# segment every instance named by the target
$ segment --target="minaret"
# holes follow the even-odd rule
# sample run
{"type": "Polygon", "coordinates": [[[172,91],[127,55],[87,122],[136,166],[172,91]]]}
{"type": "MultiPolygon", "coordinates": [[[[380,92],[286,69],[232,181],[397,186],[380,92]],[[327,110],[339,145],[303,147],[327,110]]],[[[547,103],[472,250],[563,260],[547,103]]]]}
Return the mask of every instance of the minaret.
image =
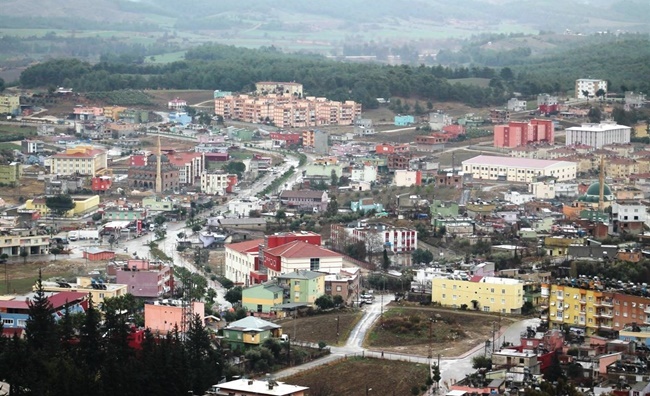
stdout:
{"type": "Polygon", "coordinates": [[[160,135],[158,135],[158,143],[157,166],[156,173],[155,192],[158,193],[162,193],[162,175],[161,166],[162,168],[161,161],[162,152],[161,148],[160,135]]]}
{"type": "Polygon", "coordinates": [[[604,158],[601,154],[600,161],[599,183],[599,204],[598,209],[601,214],[604,210],[604,190],[605,186],[604,167],[604,158]]]}

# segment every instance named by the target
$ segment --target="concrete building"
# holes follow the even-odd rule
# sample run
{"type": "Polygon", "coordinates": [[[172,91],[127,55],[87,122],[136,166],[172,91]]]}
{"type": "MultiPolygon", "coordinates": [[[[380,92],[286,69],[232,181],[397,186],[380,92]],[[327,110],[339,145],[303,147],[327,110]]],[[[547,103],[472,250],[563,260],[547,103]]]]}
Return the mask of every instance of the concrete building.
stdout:
{"type": "Polygon", "coordinates": [[[124,265],[115,268],[116,283],[127,285],[127,289],[129,293],[136,297],[152,299],[162,297],[165,293],[170,293],[173,283],[172,271],[169,265],[159,262],[154,262],[144,259],[131,259],[124,265]]]}
{"type": "Polygon", "coordinates": [[[20,112],[20,95],[0,95],[0,114],[18,115],[20,112]]]}
{"type": "MultiPolygon", "coordinates": [[[[260,270],[259,259],[260,246],[264,243],[264,239],[256,239],[237,243],[227,244],[225,247],[225,271],[224,276],[232,281],[237,285],[247,286],[254,283],[251,279],[251,274],[260,270]]],[[[268,279],[265,275],[262,280],[268,279]]]]}
{"type": "Polygon", "coordinates": [[[629,233],[636,234],[643,233],[644,227],[648,222],[649,218],[646,205],[638,201],[616,201],[611,204],[612,212],[612,218],[613,232],[618,233],[629,233]]]}
{"type": "Polygon", "coordinates": [[[446,126],[452,125],[452,118],[446,114],[438,112],[430,112],[429,115],[429,127],[434,131],[438,131],[442,130],[446,126]]]}
{"type": "Polygon", "coordinates": [[[418,170],[416,171],[403,169],[399,169],[394,171],[394,185],[398,187],[403,187],[418,186],[422,185],[422,172],[418,170]]]}
{"type": "Polygon", "coordinates": [[[360,293],[360,282],[361,274],[359,268],[345,268],[334,274],[329,274],[325,276],[325,293],[329,295],[336,296],[338,295],[342,297],[344,302],[348,305],[359,299],[360,293]]]}
{"type": "MultiPolygon", "coordinates": [[[[177,328],[183,332],[187,318],[183,316],[190,311],[189,307],[182,305],[187,303],[180,300],[165,300],[161,301],[156,301],[152,304],[144,304],[144,315],[145,327],[150,329],[155,334],[165,335],[173,331],[177,328]]],[[[199,316],[203,322],[205,316],[205,307],[203,302],[193,301],[191,304],[191,313],[199,316]]]]}
{"type": "Polygon", "coordinates": [[[299,210],[304,210],[317,212],[321,212],[326,210],[329,199],[328,195],[326,191],[304,190],[284,190],[280,195],[280,202],[290,208],[293,208],[299,210]]]}
{"type": "Polygon", "coordinates": [[[266,283],[253,285],[242,290],[242,307],[246,308],[249,312],[254,312],[260,314],[270,314],[276,306],[283,304],[285,290],[275,282],[271,281],[266,283]]]}
{"type": "Polygon", "coordinates": [[[103,149],[95,148],[91,146],[78,146],[73,148],[67,148],[64,152],[53,155],[50,159],[51,173],[63,176],[76,175],[74,174],[82,175],[95,176],[101,171],[107,170],[107,152],[103,149]]]}
{"type": "Polygon", "coordinates": [[[330,273],[340,271],[343,265],[343,255],[322,247],[303,241],[297,240],[277,247],[264,250],[263,264],[268,274],[269,278],[275,278],[282,274],[298,271],[317,271],[330,273]]]}
{"type": "Polygon", "coordinates": [[[367,252],[378,253],[386,249],[394,253],[407,253],[417,249],[417,242],[418,234],[416,230],[403,227],[396,227],[386,224],[379,223],[367,224],[359,222],[347,225],[332,224],[331,229],[331,238],[334,243],[347,240],[365,242],[367,252]]]}
{"type": "Polygon", "coordinates": [[[228,201],[228,211],[236,216],[247,217],[249,216],[251,211],[262,211],[264,207],[262,202],[260,199],[253,197],[245,198],[234,200],[228,201]]]}
{"type": "Polygon", "coordinates": [[[257,94],[262,96],[272,94],[291,96],[298,97],[303,97],[303,85],[299,83],[291,82],[271,82],[267,81],[265,82],[257,82],[255,85],[257,94]]]}
{"type": "Polygon", "coordinates": [[[506,314],[520,314],[524,301],[524,282],[516,279],[475,276],[469,278],[464,278],[457,276],[451,275],[447,277],[432,278],[432,301],[446,307],[459,308],[464,305],[469,309],[487,312],[498,312],[506,314]]]}
{"type": "Polygon", "coordinates": [[[538,94],[537,99],[538,111],[543,114],[547,114],[556,113],[559,111],[559,107],[558,100],[557,96],[553,96],[543,93],[545,94],[538,94]]]}
{"type": "Polygon", "coordinates": [[[192,152],[188,152],[186,153],[175,153],[167,156],[169,163],[178,169],[179,173],[179,185],[192,186],[201,181],[201,175],[206,168],[204,153],[192,152]]]}
{"type": "Polygon", "coordinates": [[[329,154],[329,135],[326,131],[318,130],[306,130],[302,132],[302,137],[303,147],[313,148],[314,152],[318,154],[325,155],[329,154]]]}
{"type": "Polygon", "coordinates": [[[219,396],[228,396],[232,395],[243,396],[303,396],[307,395],[308,387],[288,384],[272,380],[266,381],[241,378],[213,386],[209,394],[213,394],[219,396]]]}
{"type": "Polygon", "coordinates": [[[605,145],[616,143],[630,143],[631,133],[631,127],[620,125],[613,123],[604,122],[599,124],[583,124],[579,127],[571,127],[566,129],[566,146],[585,145],[598,149],[602,148],[605,145]]]}
{"type": "Polygon", "coordinates": [[[527,103],[525,100],[521,100],[516,98],[510,98],[506,104],[506,108],[510,111],[518,112],[527,110],[527,103]]]}
{"type": "Polygon", "coordinates": [[[575,83],[575,99],[587,99],[595,97],[597,92],[602,89],[606,95],[608,88],[606,80],[592,79],[577,79],[575,83]]]}
{"type": "Polygon", "coordinates": [[[647,101],[646,99],[646,95],[642,93],[637,93],[630,91],[625,91],[625,103],[626,107],[633,108],[640,108],[646,105],[647,101]]]}
{"type": "Polygon", "coordinates": [[[537,177],[542,176],[552,176],[558,181],[574,180],[576,178],[577,168],[576,164],[572,162],[519,158],[480,155],[462,162],[463,173],[472,174],[474,180],[498,180],[529,183],[534,182],[537,177]]]}
{"type": "Polygon", "coordinates": [[[76,277],[76,283],[62,282],[50,282],[46,281],[42,282],[44,290],[48,292],[79,292],[92,295],[93,303],[100,307],[106,298],[111,298],[123,296],[128,293],[127,285],[123,284],[105,283],[101,283],[90,277],[76,277]]]}
{"type": "Polygon", "coordinates": [[[542,142],[550,144],[554,144],[554,126],[552,120],[542,120],[534,119],[528,122],[511,122],[507,125],[497,125],[494,129],[494,147],[516,147],[529,144],[542,142]]]}
{"type": "Polygon", "coordinates": [[[0,234],[0,254],[6,254],[11,257],[16,257],[20,255],[23,249],[30,255],[40,255],[47,254],[49,249],[50,239],[50,235],[40,235],[33,231],[28,229],[13,228],[13,229],[6,231],[2,231],[0,234]]]}
{"type": "Polygon", "coordinates": [[[237,177],[238,176],[221,172],[217,172],[203,171],[201,174],[201,192],[211,195],[223,195],[232,191],[237,182],[237,177]]]}
{"type": "Polygon", "coordinates": [[[21,152],[24,154],[38,154],[44,152],[44,142],[40,140],[30,140],[26,139],[26,140],[21,141],[21,152]]]}
{"type": "Polygon", "coordinates": [[[394,125],[397,126],[409,126],[415,123],[415,119],[414,116],[410,115],[396,115],[394,118],[394,125]]]}
{"type": "MultiPolygon", "coordinates": [[[[74,217],[90,213],[98,209],[100,201],[100,198],[97,194],[92,196],[72,197],[74,205],[74,208],[62,214],[62,217],[74,217]]],[[[46,216],[50,214],[50,210],[46,204],[46,198],[35,198],[25,201],[25,210],[34,210],[39,212],[41,216],[46,216]]]]}
{"type": "MultiPolygon", "coordinates": [[[[354,182],[369,182],[371,183],[376,181],[377,177],[378,171],[376,166],[368,165],[361,165],[363,166],[356,167],[351,170],[350,180],[354,182]]],[[[340,174],[337,175],[340,176],[340,174]]]]}
{"type": "Polygon", "coordinates": [[[15,186],[20,179],[22,175],[22,164],[17,162],[13,162],[6,165],[0,165],[0,184],[7,186],[15,186]]]}

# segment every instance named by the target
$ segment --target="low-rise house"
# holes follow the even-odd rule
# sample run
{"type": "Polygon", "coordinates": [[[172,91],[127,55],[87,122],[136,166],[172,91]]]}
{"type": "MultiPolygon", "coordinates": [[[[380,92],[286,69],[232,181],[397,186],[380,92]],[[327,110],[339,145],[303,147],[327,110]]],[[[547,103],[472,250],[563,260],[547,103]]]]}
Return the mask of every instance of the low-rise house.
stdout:
{"type": "Polygon", "coordinates": [[[236,216],[244,217],[248,217],[251,211],[262,211],[264,207],[263,203],[260,199],[252,197],[247,197],[240,199],[232,200],[228,202],[228,211],[236,216]]]}
{"type": "Polygon", "coordinates": [[[208,394],[220,396],[230,396],[234,395],[241,396],[303,396],[307,395],[308,387],[288,384],[272,380],[266,381],[242,378],[227,382],[218,384],[213,386],[208,394]]]}
{"type": "Polygon", "coordinates": [[[285,290],[275,282],[268,282],[266,283],[253,285],[242,290],[242,306],[250,312],[254,312],[260,314],[269,314],[273,311],[273,307],[280,305],[284,302],[284,296],[285,290]]]}
{"type": "Polygon", "coordinates": [[[115,252],[108,249],[104,249],[93,247],[83,250],[83,257],[89,261],[102,261],[113,260],[115,257],[115,252]]]}
{"type": "Polygon", "coordinates": [[[399,169],[394,171],[394,185],[398,187],[403,187],[418,186],[422,185],[422,172],[418,170],[413,171],[404,169],[399,169]]]}
{"type": "Polygon", "coordinates": [[[306,270],[295,270],[297,271],[280,274],[276,277],[279,286],[283,288],[287,293],[284,303],[303,303],[312,306],[317,298],[325,294],[325,273],[306,270]]]}
{"type": "Polygon", "coordinates": [[[361,276],[359,268],[342,268],[339,272],[332,274],[325,275],[325,294],[333,296],[341,296],[344,302],[349,305],[358,300],[360,295],[360,280],[361,276]]]}
{"type": "Polygon", "coordinates": [[[290,208],[293,208],[299,210],[305,210],[317,212],[321,212],[326,210],[329,199],[328,195],[326,191],[304,190],[284,190],[280,195],[280,202],[290,208]]]}
{"type": "Polygon", "coordinates": [[[383,211],[385,209],[381,203],[375,203],[373,198],[363,198],[358,201],[351,202],[351,210],[356,212],[357,211],[362,211],[367,212],[373,210],[378,213],[383,211]]]}
{"type": "MultiPolygon", "coordinates": [[[[6,337],[12,337],[14,336],[23,337],[29,315],[30,307],[30,302],[35,296],[33,292],[26,295],[7,295],[0,299],[0,315],[2,319],[3,330],[2,335],[6,337]]],[[[72,291],[62,291],[58,292],[45,293],[48,300],[54,313],[53,317],[58,321],[64,316],[66,311],[70,314],[83,313],[87,307],[88,293],[72,291]]]]}
{"type": "MultiPolygon", "coordinates": [[[[80,197],[72,197],[74,205],[73,209],[63,213],[62,217],[74,217],[90,213],[96,211],[101,200],[97,194],[92,196],[80,197]]],[[[48,216],[52,214],[46,203],[46,198],[42,197],[43,198],[35,198],[25,201],[25,210],[34,210],[39,212],[41,216],[48,216]]]]}
{"type": "Polygon", "coordinates": [[[282,334],[282,327],[274,323],[252,316],[247,317],[231,323],[223,329],[224,342],[234,351],[244,352],[247,348],[261,346],[265,340],[273,338],[279,338],[282,334]]]}
{"type": "Polygon", "coordinates": [[[10,257],[15,257],[20,255],[23,250],[27,252],[28,255],[42,255],[48,253],[50,242],[50,235],[40,235],[33,230],[27,229],[13,228],[10,230],[0,232],[0,254],[6,254],[10,257]]]}

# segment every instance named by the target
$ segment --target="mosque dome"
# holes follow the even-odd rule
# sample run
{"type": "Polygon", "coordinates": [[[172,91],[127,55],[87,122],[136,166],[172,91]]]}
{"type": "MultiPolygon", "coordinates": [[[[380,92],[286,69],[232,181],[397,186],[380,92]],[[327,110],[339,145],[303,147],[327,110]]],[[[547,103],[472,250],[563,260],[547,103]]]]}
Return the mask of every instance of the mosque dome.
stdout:
{"type": "MultiPolygon", "coordinates": [[[[580,201],[587,202],[592,202],[596,203],[599,202],[600,196],[600,182],[595,182],[589,186],[586,192],[583,196],[579,198],[580,201]]],[[[614,197],[611,188],[605,183],[603,193],[603,198],[605,202],[614,200],[614,197]]]]}

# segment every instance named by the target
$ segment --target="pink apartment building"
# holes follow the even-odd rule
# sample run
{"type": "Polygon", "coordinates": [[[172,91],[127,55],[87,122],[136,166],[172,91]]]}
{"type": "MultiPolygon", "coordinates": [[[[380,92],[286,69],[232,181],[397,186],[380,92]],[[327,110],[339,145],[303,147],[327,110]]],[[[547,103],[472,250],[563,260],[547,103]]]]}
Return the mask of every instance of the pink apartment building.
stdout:
{"type": "MultiPolygon", "coordinates": [[[[183,301],[177,300],[165,300],[161,301],[157,301],[153,304],[145,304],[144,309],[144,313],[145,327],[151,329],[153,334],[165,335],[171,331],[176,327],[181,331],[183,327],[183,315],[190,313],[189,309],[183,310],[183,301]]],[[[203,322],[205,318],[204,302],[191,302],[191,314],[194,315],[198,314],[203,322]]]]}
{"type": "Polygon", "coordinates": [[[133,259],[128,261],[126,265],[115,268],[116,283],[121,284],[126,284],[128,292],[136,297],[147,298],[158,298],[171,291],[173,284],[173,278],[170,267],[166,264],[155,262],[151,262],[145,259],[133,259]]]}
{"type": "Polygon", "coordinates": [[[534,119],[528,122],[511,122],[506,125],[496,125],[494,131],[494,147],[508,147],[512,148],[527,145],[527,144],[544,142],[550,144],[554,144],[554,126],[552,120],[544,120],[534,119]]]}

